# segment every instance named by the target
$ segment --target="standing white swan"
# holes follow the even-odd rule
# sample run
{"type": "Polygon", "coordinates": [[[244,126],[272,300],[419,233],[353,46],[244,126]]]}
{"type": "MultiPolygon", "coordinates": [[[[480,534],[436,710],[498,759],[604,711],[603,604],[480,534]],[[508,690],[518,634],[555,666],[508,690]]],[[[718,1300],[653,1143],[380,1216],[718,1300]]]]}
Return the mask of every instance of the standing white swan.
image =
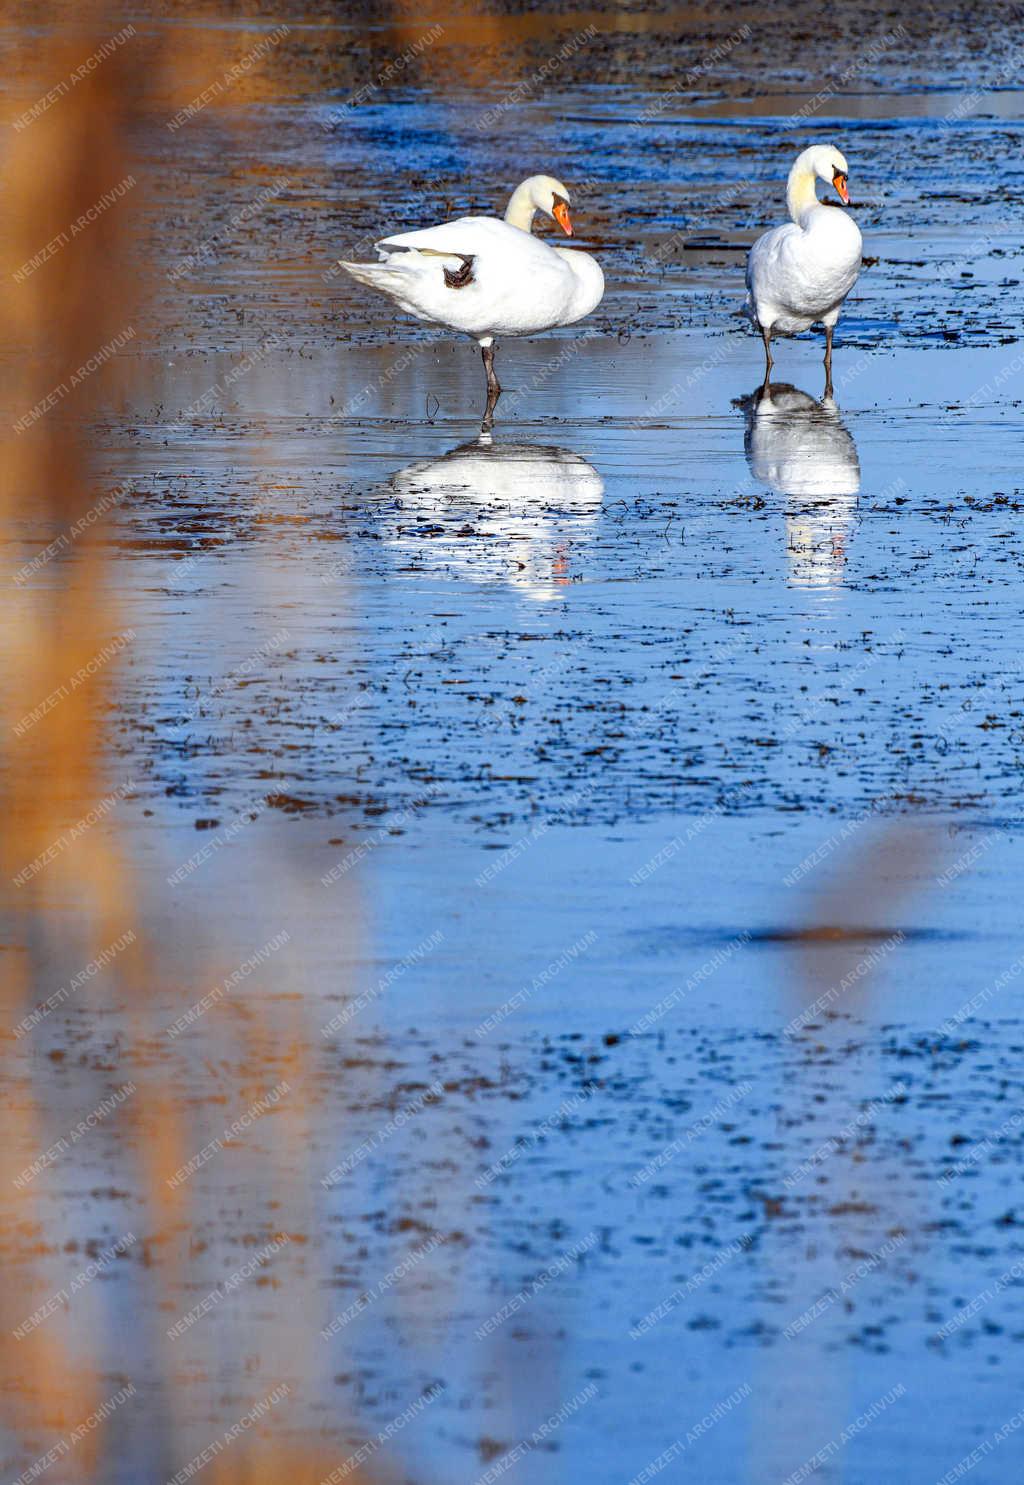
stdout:
{"type": "Polygon", "coordinates": [[[524,181],[512,194],[503,221],[493,217],[465,217],[426,229],[396,234],[375,243],[381,261],[373,265],[341,261],[341,265],[354,279],[380,291],[416,317],[466,333],[480,342],[487,379],[487,402],[482,429],[490,429],[501,388],[493,369],[495,335],[528,335],[580,320],[598,305],[604,293],[604,277],[598,261],[585,252],[554,247],[531,234],[532,222],[538,210],[552,217],[567,235],[572,235],[568,191],[557,179],[539,174],[524,181]]]}
{"type": "Polygon", "coordinates": [[[766,355],[765,388],[769,383],[773,362],[770,345],[773,333],[793,334],[821,321],[826,331],[825,371],[826,375],[825,397],[832,396],[832,338],[842,303],[855,283],[861,266],[862,238],[859,229],[846,212],[817,200],[816,179],[832,183],[843,203],[849,205],[847,161],[833,146],[812,146],[801,153],[789,173],[786,201],[792,222],[763,233],[750,250],[746,275],[748,311],[762,333],[766,355]]]}

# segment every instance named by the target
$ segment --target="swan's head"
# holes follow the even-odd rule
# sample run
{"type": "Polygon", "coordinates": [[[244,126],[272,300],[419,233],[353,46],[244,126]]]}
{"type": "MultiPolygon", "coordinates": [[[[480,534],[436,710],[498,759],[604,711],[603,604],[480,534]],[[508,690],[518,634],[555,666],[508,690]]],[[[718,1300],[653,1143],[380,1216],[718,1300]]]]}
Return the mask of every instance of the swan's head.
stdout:
{"type": "Polygon", "coordinates": [[[830,145],[813,146],[804,151],[797,160],[794,171],[802,167],[803,171],[818,178],[833,186],[843,203],[848,205],[850,200],[848,188],[849,169],[845,157],[838,149],[830,145]]]}
{"type": "Polygon", "coordinates": [[[567,188],[557,179],[548,175],[537,175],[529,178],[520,185],[514,193],[506,213],[506,220],[517,226],[524,226],[527,231],[534,214],[539,211],[552,218],[565,233],[570,236],[574,233],[569,212],[570,199],[567,188]]]}

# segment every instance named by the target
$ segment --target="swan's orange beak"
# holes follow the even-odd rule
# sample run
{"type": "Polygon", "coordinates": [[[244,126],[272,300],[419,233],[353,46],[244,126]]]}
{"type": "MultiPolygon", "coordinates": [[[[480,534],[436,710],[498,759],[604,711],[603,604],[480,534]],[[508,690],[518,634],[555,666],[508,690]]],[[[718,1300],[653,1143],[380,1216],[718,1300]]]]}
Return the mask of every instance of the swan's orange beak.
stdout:
{"type": "Polygon", "coordinates": [[[573,235],[573,229],[569,213],[568,206],[564,201],[556,201],[552,208],[552,215],[565,234],[571,236],[573,235]]]}
{"type": "Polygon", "coordinates": [[[850,200],[847,183],[848,177],[839,171],[835,171],[833,178],[833,184],[840,198],[844,204],[849,204],[850,200]]]}

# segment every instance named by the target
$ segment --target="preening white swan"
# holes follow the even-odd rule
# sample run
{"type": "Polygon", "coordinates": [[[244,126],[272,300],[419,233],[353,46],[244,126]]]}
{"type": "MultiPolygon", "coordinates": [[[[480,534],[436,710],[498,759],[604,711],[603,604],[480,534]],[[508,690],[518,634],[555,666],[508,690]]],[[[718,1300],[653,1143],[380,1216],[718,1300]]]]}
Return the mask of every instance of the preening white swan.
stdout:
{"type": "Polygon", "coordinates": [[[392,235],[375,243],[381,261],[375,265],[340,261],[353,278],[386,294],[402,308],[421,319],[469,334],[480,343],[487,377],[487,404],[482,426],[486,432],[493,424],[493,410],[501,391],[493,366],[495,335],[526,336],[580,320],[598,306],[604,291],[604,276],[598,262],[585,252],[554,247],[531,234],[532,222],[538,210],[552,217],[567,235],[572,235],[568,190],[554,178],[540,174],[524,181],[512,194],[504,218],[466,217],[425,229],[392,235]]]}
{"type": "Polygon", "coordinates": [[[747,269],[747,310],[762,333],[766,356],[765,387],[769,382],[773,362],[770,345],[773,333],[793,334],[821,321],[826,331],[825,373],[825,397],[832,396],[832,337],[842,303],[856,281],[861,265],[862,241],[860,230],[846,212],[817,200],[816,179],[833,184],[844,205],[849,203],[847,161],[833,146],[812,146],[801,153],[793,165],[787,183],[787,205],[792,221],[762,235],[751,248],[747,269]]]}

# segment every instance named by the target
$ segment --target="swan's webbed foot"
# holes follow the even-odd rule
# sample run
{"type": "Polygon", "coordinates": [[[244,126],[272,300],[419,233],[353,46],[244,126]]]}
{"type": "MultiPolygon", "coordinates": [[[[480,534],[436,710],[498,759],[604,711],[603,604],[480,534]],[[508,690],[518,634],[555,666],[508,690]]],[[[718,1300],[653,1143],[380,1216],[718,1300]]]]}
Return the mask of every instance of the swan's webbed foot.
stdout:
{"type": "Polygon", "coordinates": [[[474,282],[474,255],[453,254],[461,259],[461,268],[454,271],[444,267],[444,280],[447,287],[454,289],[459,289],[474,282]]]}
{"type": "Polygon", "coordinates": [[[482,347],[482,356],[487,377],[487,399],[484,417],[481,426],[481,432],[489,432],[493,427],[493,417],[494,409],[501,394],[502,389],[494,371],[494,346],[482,347]]]}

